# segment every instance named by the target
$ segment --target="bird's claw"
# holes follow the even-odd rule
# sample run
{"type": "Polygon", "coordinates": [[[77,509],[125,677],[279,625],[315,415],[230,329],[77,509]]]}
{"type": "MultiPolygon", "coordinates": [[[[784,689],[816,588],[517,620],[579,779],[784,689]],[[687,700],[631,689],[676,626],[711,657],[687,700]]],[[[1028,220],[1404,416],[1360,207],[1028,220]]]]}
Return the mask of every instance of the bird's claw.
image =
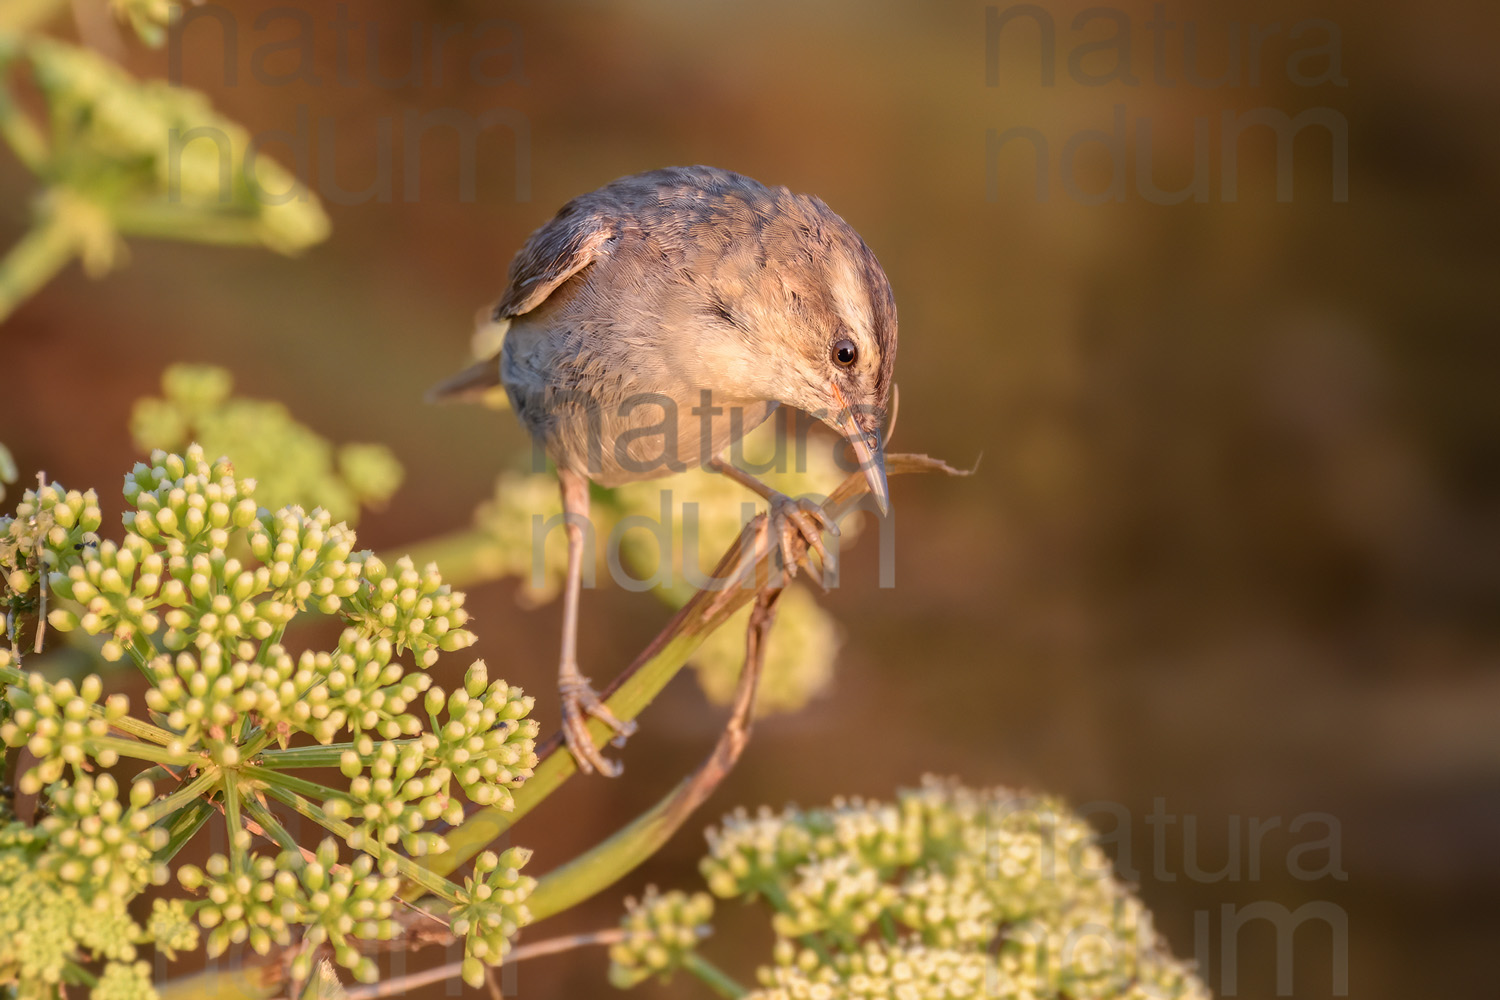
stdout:
{"type": "Polygon", "coordinates": [[[820,505],[806,499],[779,495],[770,501],[769,526],[774,533],[780,549],[784,571],[790,576],[795,574],[797,567],[801,567],[818,586],[826,591],[823,572],[832,564],[821,536],[825,531],[835,536],[839,535],[838,524],[831,519],[820,505]],[[808,550],[816,551],[821,563],[821,569],[808,558],[808,550]],[[796,544],[798,536],[806,545],[799,549],[796,544]]]}
{"type": "Polygon", "coordinates": [[[595,745],[588,726],[589,717],[597,718],[613,730],[615,735],[611,742],[615,747],[622,747],[627,737],[633,734],[637,728],[635,722],[619,719],[597,694],[587,679],[573,670],[563,669],[559,684],[562,706],[562,727],[565,741],[580,770],[587,774],[596,770],[605,777],[616,777],[623,771],[622,765],[605,757],[595,745]]]}

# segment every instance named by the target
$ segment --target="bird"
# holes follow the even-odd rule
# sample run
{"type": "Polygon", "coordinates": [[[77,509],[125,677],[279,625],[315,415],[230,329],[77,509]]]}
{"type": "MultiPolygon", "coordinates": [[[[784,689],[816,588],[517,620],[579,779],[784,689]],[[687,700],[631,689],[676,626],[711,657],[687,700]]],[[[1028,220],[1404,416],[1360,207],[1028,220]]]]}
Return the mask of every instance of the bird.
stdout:
{"type": "MultiPolygon", "coordinates": [[[[559,480],[568,553],[558,680],[565,742],[582,771],[618,776],[622,766],[595,748],[587,718],[599,718],[614,732],[617,747],[636,727],[610,712],[577,664],[577,631],[590,483],[611,487],[701,466],[732,478],[764,499],[786,573],[796,573],[791,541],[797,534],[827,563],[822,534],[839,530],[815,503],[787,497],[724,459],[726,448],[785,404],[830,425],[848,442],[881,517],[890,511],[882,444],[897,347],[897,313],[891,286],[876,256],[859,234],[820,199],[716,167],[669,167],[623,177],[568,202],[529,237],[510,263],[506,285],[489,319],[505,326],[501,348],[431,389],[430,400],[474,400],[501,385],[516,416],[554,465],[559,480]]],[[[796,561],[813,573],[804,548],[796,561]]]]}

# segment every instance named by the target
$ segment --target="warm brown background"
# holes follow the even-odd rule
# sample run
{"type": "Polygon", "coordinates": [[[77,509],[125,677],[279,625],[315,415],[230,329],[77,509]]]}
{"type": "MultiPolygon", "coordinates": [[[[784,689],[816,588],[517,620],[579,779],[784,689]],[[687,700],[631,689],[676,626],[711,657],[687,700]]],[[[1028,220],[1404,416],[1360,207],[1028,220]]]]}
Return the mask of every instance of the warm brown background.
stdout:
{"type": "MultiPolygon", "coordinates": [[[[251,57],[293,33],[287,21],[256,31],[257,3],[230,2],[239,29],[238,82],[226,85],[213,32],[187,38],[186,79],[256,131],[295,127],[297,108],[330,124],[343,187],[369,183],[378,121],[395,123],[394,202],[331,207],[333,239],[295,262],[260,252],[135,243],[129,268],[95,283],[70,270],[0,330],[0,433],[24,469],[111,492],[132,457],[125,416],[167,363],[195,359],[232,367],[244,393],[279,398],[333,439],[389,441],[410,473],[396,503],[363,523],[360,538],[381,550],[461,525],[522,437],[504,416],[423,406],[420,393],[461,360],[473,311],[497,293],[518,243],[566,199],[625,173],[676,163],[707,162],[818,194],[859,229],[887,267],[901,309],[901,446],[983,466],[970,481],[897,480],[898,589],[874,589],[872,545],[853,553],[847,587],[826,601],[848,632],[836,693],[796,717],[769,719],[703,821],[739,803],[821,802],[840,792],[881,795],[929,770],[1118,803],[1129,811],[1141,889],[1179,953],[1192,953],[1195,913],[1217,941],[1224,904],[1330,902],[1346,911],[1353,995],[1391,997],[1492,993],[1500,861],[1500,614],[1500,444],[1496,436],[1497,110],[1493,4],[1165,4],[1172,21],[1197,21],[1205,72],[1224,68],[1231,21],[1283,27],[1262,49],[1260,83],[1211,88],[1153,83],[1149,4],[1129,3],[1140,86],[1084,86],[1068,77],[1067,53],[1108,30],[1067,27],[1084,4],[1058,5],[1058,82],[1042,87],[1033,30],[1007,29],[997,87],[986,87],[983,4],[483,4],[352,4],[351,87],[336,82],[332,4],[315,8],[321,84],[256,82],[251,57]],[[1077,205],[1057,184],[1058,147],[1083,128],[1109,129],[1114,104],[1153,126],[1159,184],[1187,179],[1194,117],[1261,108],[1333,108],[1349,121],[1349,202],[1332,203],[1327,136],[1310,131],[1297,140],[1294,200],[1276,202],[1272,144],[1246,139],[1237,202],[1157,206],[1128,189],[1124,203],[1077,205]],[[428,137],[418,200],[402,201],[401,117],[406,110],[518,110],[532,129],[530,201],[516,200],[514,142],[503,128],[480,140],[478,200],[460,201],[452,139],[428,137]],[[483,69],[513,79],[493,86],[469,80],[458,56],[503,43],[503,31],[449,41],[443,81],[388,87],[372,78],[362,31],[375,23],[387,78],[409,70],[414,33],[505,16],[522,28],[522,70],[498,54],[483,69]],[[1297,87],[1286,74],[1287,26],[1311,16],[1339,25],[1346,86],[1297,87]],[[1035,126],[1052,142],[1052,197],[1039,204],[1020,156],[1004,158],[998,201],[986,200],[985,130],[1035,126]],[[1346,881],[1291,878],[1285,824],[1307,811],[1337,817],[1346,881]],[[1231,832],[1275,817],[1255,878],[1243,853],[1227,881],[1194,881],[1186,867],[1224,868],[1231,832]],[[1177,818],[1156,873],[1148,814],[1159,797],[1177,818]]],[[[711,742],[720,717],[683,678],[645,716],[622,781],[579,780],[517,831],[545,871],[656,799],[711,742]]],[[[505,676],[543,694],[549,724],[558,610],[520,611],[507,584],[472,593],[480,655],[505,676]]],[[[584,663],[601,680],[627,661],[667,616],[648,596],[587,594],[584,663]]],[[[620,889],[555,922],[557,932],[613,923],[624,889],[697,885],[693,828],[620,889]]],[[[515,982],[522,999],[604,994],[605,956],[594,951],[528,965],[515,982]]],[[[1296,996],[1330,996],[1329,932],[1311,923],[1295,939],[1296,996]]],[[[1239,996],[1274,996],[1272,935],[1263,926],[1242,937],[1239,996]]],[[[741,973],[765,943],[732,908],[711,953],[741,973]]],[[[8,160],[3,168],[5,243],[21,231],[29,185],[8,160]]],[[[165,56],[128,44],[125,60],[141,74],[165,73],[165,56]]],[[[1086,186],[1103,184],[1097,146],[1082,158],[1086,186]]],[[[1167,69],[1180,79],[1182,28],[1167,46],[1167,69]]]]}

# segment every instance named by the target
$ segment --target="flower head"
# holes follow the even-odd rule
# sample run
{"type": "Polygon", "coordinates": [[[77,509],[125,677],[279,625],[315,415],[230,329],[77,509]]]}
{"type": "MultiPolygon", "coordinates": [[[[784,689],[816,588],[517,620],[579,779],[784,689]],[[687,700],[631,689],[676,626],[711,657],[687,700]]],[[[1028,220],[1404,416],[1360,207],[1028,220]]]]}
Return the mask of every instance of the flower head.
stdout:
{"type": "Polygon", "coordinates": [[[856,1000],[891,997],[914,1000],[960,997],[1051,998],[1208,997],[1189,966],[1173,958],[1137,899],[1114,878],[1087,825],[1056,800],[998,789],[977,791],[930,778],[919,788],[900,791],[893,803],[848,798],[825,808],[733,813],[708,834],[709,850],[701,869],[716,896],[768,900],[774,908],[770,924],[777,937],[770,963],[759,970],[757,1000],[856,1000]]]}
{"type": "Polygon", "coordinates": [[[465,947],[462,976],[474,988],[484,984],[484,965],[500,965],[510,948],[510,942],[519,928],[530,922],[531,916],[526,901],[537,881],[519,873],[530,857],[531,852],[523,848],[510,848],[500,855],[487,851],[476,857],[473,874],[467,879],[452,914],[451,926],[454,934],[464,939],[465,947]]]}
{"type": "Polygon", "coordinates": [[[610,982],[620,988],[628,988],[654,975],[665,981],[688,960],[707,931],[714,907],[712,897],[702,892],[692,894],[676,891],[661,894],[651,885],[639,901],[632,897],[626,900],[626,913],[620,924],[626,936],[610,948],[610,982]]]}
{"type": "MultiPolygon", "coordinates": [[[[433,685],[429,672],[443,653],[470,645],[463,600],[430,565],[419,570],[408,558],[388,564],[356,548],[355,532],[321,508],[260,506],[255,482],[193,444],[181,454],[158,451],[124,478],[124,536],[101,540],[98,498],[54,485],[27,492],[13,517],[1,524],[8,607],[39,610],[41,587],[49,590],[52,626],[101,638],[104,658],[133,660],[148,682],[141,719],[122,695],[106,696],[100,677],[54,680],[22,667],[12,649],[0,649],[0,741],[34,756],[17,775],[23,792],[45,792],[40,820],[32,826],[5,817],[0,829],[0,868],[17,875],[0,889],[0,929],[12,937],[0,950],[0,972],[41,988],[58,982],[70,965],[112,960],[108,990],[125,997],[141,985],[132,962],[137,943],[152,941],[166,953],[194,947],[201,927],[211,956],[242,942],[261,954],[302,937],[297,974],[308,975],[319,944],[363,980],[376,973],[359,940],[384,940],[397,932],[390,915],[399,876],[412,876],[412,858],[448,849],[433,824],[462,822],[465,802],[505,809],[537,763],[531,698],[475,662],[451,693],[433,685]],[[204,824],[223,815],[229,850],[178,870],[178,881],[196,900],[159,900],[143,928],[125,909],[145,888],[168,881],[165,861],[204,824]],[[269,806],[277,801],[337,834],[305,858],[269,806]],[[286,632],[295,621],[320,617],[343,626],[332,648],[290,649],[286,632]],[[340,766],[349,786],[336,789],[291,773],[300,766],[340,766]],[[126,795],[107,769],[129,760],[143,762],[126,795]],[[280,850],[272,856],[251,831],[280,850]]],[[[524,902],[533,880],[518,875],[525,851],[483,861],[465,889],[439,880],[472,960],[499,962],[528,916],[524,902]]],[[[204,384],[190,405],[212,407],[218,388],[204,384]]]]}

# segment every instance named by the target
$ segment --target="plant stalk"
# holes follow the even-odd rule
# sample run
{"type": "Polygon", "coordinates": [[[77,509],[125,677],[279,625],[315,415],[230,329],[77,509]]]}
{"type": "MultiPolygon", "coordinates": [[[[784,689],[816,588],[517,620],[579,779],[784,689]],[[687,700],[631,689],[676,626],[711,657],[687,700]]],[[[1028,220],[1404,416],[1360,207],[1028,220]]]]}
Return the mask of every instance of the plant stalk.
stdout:
{"type": "Polygon", "coordinates": [[[198,777],[162,799],[156,801],[150,806],[152,822],[157,822],[163,817],[170,815],[195,799],[207,796],[211,791],[224,777],[220,768],[216,765],[207,765],[198,777]]]}
{"type": "Polygon", "coordinates": [[[18,306],[29,298],[54,277],[72,260],[77,251],[77,240],[70,228],[55,218],[39,221],[0,261],[0,323],[8,318],[18,306]]]}
{"type": "Polygon", "coordinates": [[[683,967],[696,976],[719,995],[727,1000],[736,1000],[747,995],[749,991],[737,981],[696,952],[689,952],[684,960],[683,967]]]}
{"type": "MultiPolygon", "coordinates": [[[[700,591],[682,607],[646,649],[601,693],[615,717],[633,721],[672,679],[699,645],[757,592],[749,583],[768,578],[772,546],[754,544],[757,520],[752,520],[712,573],[715,578],[734,581],[734,585],[719,591],[700,591]]],[[[578,771],[570,753],[560,752],[561,734],[555,734],[537,750],[542,759],[531,778],[515,792],[509,812],[493,806],[478,809],[446,836],[450,851],[422,860],[432,871],[446,875],[482,851],[578,771]]],[[[855,509],[868,488],[863,472],[857,469],[832,492],[823,507],[836,522],[855,509]]],[[[895,453],[886,456],[886,475],[938,471],[951,475],[969,474],[925,455],[895,453]]],[[[614,737],[613,731],[597,720],[589,720],[589,732],[597,747],[614,737]]]]}
{"type": "Polygon", "coordinates": [[[764,659],[765,639],[774,621],[774,611],[780,588],[760,592],[747,629],[745,661],[737,687],[730,719],[708,758],[656,805],[607,840],[541,878],[527,902],[534,922],[570,908],[614,883],[656,852],[685,822],[728,774],[748,743],[753,717],[754,698],[764,659]]]}
{"type": "MultiPolygon", "coordinates": [[[[402,877],[450,903],[457,903],[458,888],[446,879],[431,872],[373,839],[368,838],[375,850],[369,852],[380,862],[392,861],[402,877]]],[[[278,785],[270,784],[267,788],[267,793],[288,805],[304,816],[346,841],[355,833],[355,829],[348,823],[335,819],[314,803],[278,785]]]]}

